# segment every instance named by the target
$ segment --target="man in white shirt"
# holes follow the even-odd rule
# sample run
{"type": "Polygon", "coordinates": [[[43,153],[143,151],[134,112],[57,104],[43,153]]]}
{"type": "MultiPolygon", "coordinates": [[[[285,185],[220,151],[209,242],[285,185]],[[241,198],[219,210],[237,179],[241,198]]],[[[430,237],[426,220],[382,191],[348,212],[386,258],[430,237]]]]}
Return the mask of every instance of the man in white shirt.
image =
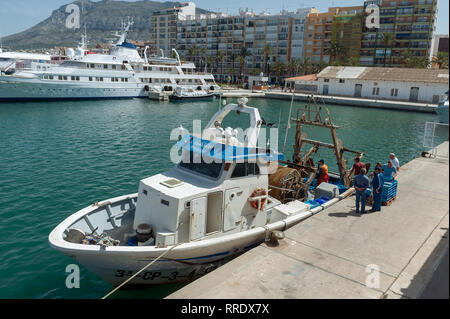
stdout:
{"type": "Polygon", "coordinates": [[[400,170],[400,166],[398,158],[396,157],[394,153],[391,153],[390,155],[390,159],[394,167],[396,168],[397,172],[400,170]]]}

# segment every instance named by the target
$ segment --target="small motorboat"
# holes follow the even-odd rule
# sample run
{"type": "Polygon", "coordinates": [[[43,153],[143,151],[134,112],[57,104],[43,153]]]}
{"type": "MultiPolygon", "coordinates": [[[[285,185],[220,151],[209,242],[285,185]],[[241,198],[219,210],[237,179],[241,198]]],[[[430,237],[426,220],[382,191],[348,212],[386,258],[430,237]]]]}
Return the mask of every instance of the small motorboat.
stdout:
{"type": "Polygon", "coordinates": [[[449,91],[447,91],[443,96],[443,97],[436,110],[439,120],[440,123],[449,124],[449,91]]]}
{"type": "Polygon", "coordinates": [[[200,86],[196,88],[188,86],[178,86],[170,97],[171,100],[192,100],[192,101],[208,99],[212,99],[214,98],[216,94],[215,92],[211,92],[208,90],[206,90],[200,86]]]}
{"type": "Polygon", "coordinates": [[[235,104],[229,104],[215,114],[200,136],[181,133],[176,144],[181,161],[170,170],[141,180],[137,193],[97,202],[73,214],[57,226],[49,235],[49,243],[55,249],[71,257],[112,285],[117,286],[134,276],[129,284],[134,285],[161,284],[192,281],[270,238],[281,237],[280,232],[340,200],[336,198],[323,205],[314,208],[298,199],[285,204],[269,195],[269,172],[272,168],[279,169],[278,161],[284,159],[283,155],[266,147],[262,149],[257,147],[261,126],[265,124],[257,109],[246,105],[248,99],[242,98],[235,104]],[[221,128],[224,118],[231,112],[249,115],[250,123],[243,142],[239,140],[235,130],[221,128]]]}

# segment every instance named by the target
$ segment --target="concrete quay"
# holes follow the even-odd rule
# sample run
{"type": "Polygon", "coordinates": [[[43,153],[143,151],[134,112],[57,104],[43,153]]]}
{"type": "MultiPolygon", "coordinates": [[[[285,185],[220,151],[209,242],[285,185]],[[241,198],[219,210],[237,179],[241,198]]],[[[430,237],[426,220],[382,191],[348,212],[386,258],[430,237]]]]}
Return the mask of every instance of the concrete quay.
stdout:
{"type": "MultiPolygon", "coordinates": [[[[437,105],[431,104],[409,102],[388,100],[380,100],[361,98],[345,97],[313,94],[314,96],[322,100],[327,104],[331,104],[362,107],[373,108],[378,108],[396,110],[430,113],[436,113],[437,105]]],[[[266,98],[275,99],[292,100],[292,93],[284,92],[266,92],[265,96],[266,98]]],[[[294,93],[294,101],[306,101],[311,94],[294,93]]]]}
{"type": "MultiPolygon", "coordinates": [[[[286,238],[280,241],[279,246],[272,247],[264,243],[231,261],[225,265],[168,296],[168,299],[216,298],[221,299],[348,299],[411,298],[439,297],[433,291],[448,291],[448,279],[438,277],[443,273],[448,277],[448,269],[441,272],[442,265],[448,265],[449,184],[449,168],[448,157],[426,158],[420,157],[402,166],[398,177],[399,185],[397,198],[391,206],[383,206],[381,212],[355,215],[354,196],[345,199],[285,231],[286,238]],[[429,288],[440,282],[440,288],[429,288]]],[[[449,142],[445,142],[438,147],[438,154],[448,155],[449,142]]]]}

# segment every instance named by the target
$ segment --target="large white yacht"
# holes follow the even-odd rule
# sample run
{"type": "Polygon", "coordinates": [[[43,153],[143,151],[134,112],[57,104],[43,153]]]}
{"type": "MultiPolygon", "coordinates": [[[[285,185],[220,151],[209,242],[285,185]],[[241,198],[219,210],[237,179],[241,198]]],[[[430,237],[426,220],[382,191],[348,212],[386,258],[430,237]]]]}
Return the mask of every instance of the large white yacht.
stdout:
{"type": "Polygon", "coordinates": [[[109,54],[86,54],[85,46],[80,46],[69,54],[69,59],[56,66],[23,70],[15,70],[13,74],[0,73],[0,101],[56,100],[79,99],[126,98],[148,97],[148,92],[151,88],[159,90],[172,91],[179,85],[190,86],[197,90],[203,90],[214,91],[219,89],[212,74],[196,72],[194,63],[181,62],[178,53],[174,50],[177,58],[157,57],[141,57],[134,45],[126,40],[127,34],[132,23],[128,23],[119,39],[109,54]]]}

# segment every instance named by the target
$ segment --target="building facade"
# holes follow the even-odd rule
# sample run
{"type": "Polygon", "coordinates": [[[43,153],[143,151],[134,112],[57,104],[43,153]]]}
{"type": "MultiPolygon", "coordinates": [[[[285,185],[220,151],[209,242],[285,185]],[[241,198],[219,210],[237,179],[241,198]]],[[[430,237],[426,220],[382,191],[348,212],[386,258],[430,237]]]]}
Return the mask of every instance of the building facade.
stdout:
{"type": "Polygon", "coordinates": [[[150,53],[155,54],[159,54],[162,49],[166,56],[171,55],[172,48],[176,47],[178,21],[185,20],[188,16],[192,16],[196,14],[196,7],[194,3],[185,3],[177,7],[154,12],[151,19],[153,33],[152,31],[151,42],[152,44],[150,53]]]}
{"type": "MultiPolygon", "coordinates": [[[[279,69],[281,62],[285,67],[290,61],[307,59],[312,63],[372,66],[400,66],[403,62],[406,54],[418,57],[431,55],[437,16],[438,0],[365,0],[361,6],[329,8],[327,12],[321,13],[313,8],[298,9],[292,12],[284,11],[275,15],[242,11],[235,17],[220,13],[196,14],[195,4],[187,3],[175,8],[156,12],[152,18],[153,32],[151,53],[160,54],[161,49],[166,56],[172,55],[172,49],[176,48],[182,58],[193,61],[200,69],[215,73],[218,79],[235,81],[243,78],[243,74],[251,74],[268,73],[269,65],[279,69]],[[378,27],[368,28],[366,21],[371,13],[368,9],[369,4],[378,6],[380,19],[378,27]]],[[[272,70],[272,75],[280,72],[272,70]]]]}
{"type": "Polygon", "coordinates": [[[307,18],[304,55],[307,59],[314,63],[330,63],[332,58],[336,58],[332,48],[332,42],[335,41],[342,47],[346,54],[359,56],[359,51],[357,51],[358,44],[356,42],[360,42],[362,26],[360,20],[362,20],[363,6],[357,6],[355,7],[339,7],[329,8],[327,13],[311,12],[307,18]]]}
{"type": "MultiPolygon", "coordinates": [[[[424,69],[396,68],[372,67],[339,67],[329,66],[317,75],[316,85],[318,94],[362,98],[406,101],[411,102],[417,102],[437,104],[439,102],[440,96],[448,90],[449,76],[448,70],[424,69]]],[[[301,84],[301,81],[297,83],[296,85],[301,84]]]]}
{"type": "Polygon", "coordinates": [[[365,7],[369,4],[374,4],[378,6],[380,11],[380,28],[368,28],[364,26],[363,30],[360,61],[361,65],[376,66],[400,66],[402,63],[407,52],[415,56],[421,56],[425,57],[430,55],[432,42],[436,28],[438,0],[410,0],[406,1],[402,0],[374,0],[369,1],[365,1],[365,7]]]}

